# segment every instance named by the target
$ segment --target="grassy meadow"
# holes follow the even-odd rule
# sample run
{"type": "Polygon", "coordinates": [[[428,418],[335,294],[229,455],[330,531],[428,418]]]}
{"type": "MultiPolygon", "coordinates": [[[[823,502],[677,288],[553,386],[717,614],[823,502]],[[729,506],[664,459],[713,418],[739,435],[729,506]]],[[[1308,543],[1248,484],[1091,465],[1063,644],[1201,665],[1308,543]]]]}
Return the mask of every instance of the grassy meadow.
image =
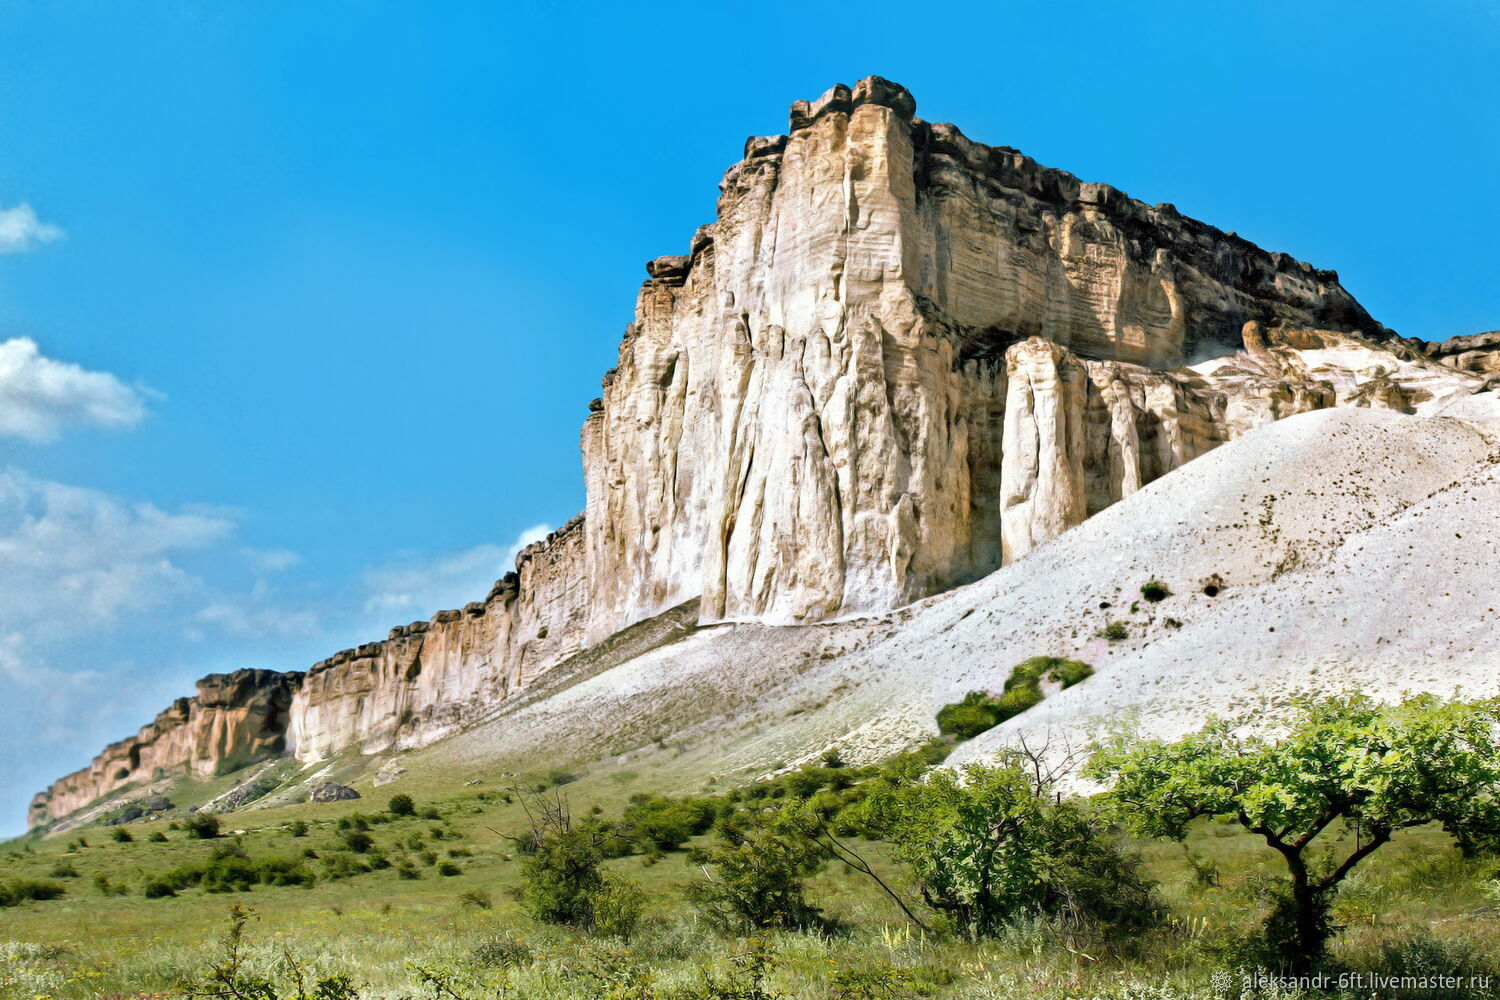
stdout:
{"type": "MultiPolygon", "coordinates": [[[[1237,826],[1200,822],[1185,842],[1136,842],[1167,914],[1155,928],[1128,937],[1094,938],[1045,919],[1019,921],[996,938],[975,943],[917,929],[869,876],[834,862],[809,880],[809,896],[839,929],[826,933],[773,931],[751,936],[721,935],[684,899],[683,886],[705,873],[684,851],[611,859],[607,867],[641,884],[647,905],[628,939],[534,922],[517,899],[522,862],[513,839],[529,825],[525,805],[510,790],[513,783],[565,797],[574,817],[619,815],[632,792],[659,787],[660,777],[645,763],[632,770],[602,766],[560,786],[546,774],[424,781],[417,772],[355,800],[224,814],[220,838],[196,839],[164,821],[128,824],[131,843],[116,842],[110,827],[85,828],[0,845],[1,877],[61,884],[62,896],[0,908],[0,997],[57,1000],[194,995],[217,995],[201,985],[210,967],[222,961],[231,905],[246,906],[244,966],[290,982],[346,974],[363,997],[708,998],[856,998],[860,997],[1047,998],[1293,997],[1300,992],[1246,982],[1244,943],[1266,911],[1267,890],[1284,874],[1273,851],[1237,826]],[[188,887],[147,899],[146,887],[170,871],[204,864],[217,849],[302,868],[312,881],[224,892],[188,887]],[[414,798],[417,815],[389,816],[386,801],[398,791],[414,798]],[[350,850],[349,835],[363,831],[371,842],[363,852],[350,850]],[[331,878],[331,866],[356,873],[331,878]]],[[[1500,969],[1500,875],[1494,860],[1466,860],[1436,828],[1408,830],[1362,867],[1339,896],[1334,957],[1341,967],[1368,972],[1459,969],[1477,974],[1500,969]]],[[[851,846],[920,911],[920,906],[884,842],[853,840],[851,846]]],[[[1499,978],[1491,995],[1468,986],[1455,992],[1344,989],[1345,996],[1500,996],[1499,978]]]]}

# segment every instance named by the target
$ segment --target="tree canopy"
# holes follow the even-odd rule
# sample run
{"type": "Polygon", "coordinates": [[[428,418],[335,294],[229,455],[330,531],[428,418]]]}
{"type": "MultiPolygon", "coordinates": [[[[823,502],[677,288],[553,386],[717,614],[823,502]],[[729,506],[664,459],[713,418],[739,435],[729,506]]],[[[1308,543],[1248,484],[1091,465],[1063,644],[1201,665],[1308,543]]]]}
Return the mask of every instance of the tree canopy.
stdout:
{"type": "Polygon", "coordinates": [[[1260,836],[1286,860],[1291,882],[1289,897],[1268,924],[1268,933],[1283,935],[1279,947],[1290,964],[1304,967],[1321,957],[1329,932],[1326,916],[1331,896],[1352,869],[1402,829],[1438,822],[1467,854],[1500,849],[1500,702],[1444,700],[1428,693],[1383,705],[1364,695],[1300,699],[1269,734],[1252,729],[1262,718],[1214,719],[1197,732],[1174,741],[1119,741],[1098,750],[1091,763],[1092,776],[1109,782],[1122,819],[1142,834],[1181,839],[1195,818],[1228,817],[1260,836]],[[1334,828],[1353,834],[1353,842],[1317,848],[1336,836],[1319,837],[1334,828]]]}

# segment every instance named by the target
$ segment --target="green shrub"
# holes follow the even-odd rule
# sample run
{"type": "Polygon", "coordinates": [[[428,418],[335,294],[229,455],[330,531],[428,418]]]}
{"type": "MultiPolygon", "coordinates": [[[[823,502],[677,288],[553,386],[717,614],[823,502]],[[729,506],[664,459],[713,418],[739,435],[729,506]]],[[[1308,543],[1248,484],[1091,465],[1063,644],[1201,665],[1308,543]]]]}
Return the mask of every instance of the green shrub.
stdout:
{"type": "Polygon", "coordinates": [[[321,860],[325,877],[331,880],[335,880],[352,877],[370,872],[372,868],[358,856],[350,853],[339,852],[334,854],[324,856],[321,860]]]}
{"type": "Polygon", "coordinates": [[[1044,679],[1066,688],[1092,675],[1092,667],[1080,661],[1038,655],[1013,666],[998,698],[985,691],[971,691],[962,701],[944,706],[936,715],[940,732],[962,739],[969,739],[1039,704],[1043,698],[1041,683],[1044,679]]]}
{"type": "Polygon", "coordinates": [[[1082,681],[1093,675],[1094,671],[1091,665],[1081,661],[1058,659],[1049,671],[1047,677],[1065,689],[1082,681]]]}
{"type": "Polygon", "coordinates": [[[147,841],[153,843],[165,843],[169,841],[164,832],[160,831],[154,831],[147,836],[147,841]]]}
{"type": "Polygon", "coordinates": [[[622,823],[627,837],[649,853],[678,850],[690,838],[706,833],[710,829],[717,815],[715,804],[708,799],[656,797],[639,795],[634,797],[622,815],[622,823]]]}
{"type": "Polygon", "coordinates": [[[28,900],[41,901],[52,900],[64,895],[65,891],[62,885],[53,882],[21,878],[0,881],[0,907],[14,906],[28,900]]]}
{"type": "Polygon", "coordinates": [[[391,797],[388,803],[388,812],[394,816],[415,816],[416,810],[412,799],[408,794],[401,793],[391,797]]]}
{"type": "Polygon", "coordinates": [[[827,926],[820,910],[806,899],[806,879],[820,871],[825,861],[824,849],[804,832],[788,809],[764,813],[735,813],[720,822],[716,844],[689,855],[694,863],[715,869],[706,879],[693,882],[687,888],[687,897],[716,928],[729,933],[773,928],[810,929],[827,926]]]}
{"type": "Polygon", "coordinates": [[[369,834],[357,829],[350,829],[343,832],[342,838],[347,849],[355,853],[364,854],[371,852],[374,847],[374,840],[369,834]]]}
{"type": "Polygon", "coordinates": [[[291,837],[296,838],[305,837],[309,830],[309,824],[303,820],[294,820],[288,827],[288,831],[291,837]]]}
{"type": "Polygon", "coordinates": [[[443,861],[437,867],[438,874],[445,877],[453,877],[462,874],[462,869],[456,864],[450,861],[443,861]]]}
{"type": "Polygon", "coordinates": [[[260,884],[271,886],[312,886],[316,880],[314,875],[300,860],[281,857],[269,857],[257,860],[254,865],[260,884]]]}
{"type": "Polygon", "coordinates": [[[200,839],[213,839],[220,836],[220,820],[212,814],[195,814],[183,820],[183,827],[191,838],[200,839]]]}
{"type": "Polygon", "coordinates": [[[1154,603],[1160,602],[1171,595],[1171,591],[1165,583],[1158,580],[1151,580],[1141,586],[1140,593],[1145,600],[1154,603]]]}
{"type": "Polygon", "coordinates": [[[1037,656],[1018,663],[1012,669],[1002,688],[1002,692],[1008,692],[1018,688],[1036,687],[1044,674],[1055,661],[1054,658],[1037,656]]]}
{"type": "Polygon", "coordinates": [[[111,834],[112,840],[118,843],[130,843],[134,841],[132,834],[127,829],[122,826],[118,826],[113,829],[111,834]]]}
{"type": "Polygon", "coordinates": [[[1016,686],[1003,693],[997,704],[999,722],[1018,715],[1040,703],[1044,699],[1039,686],[1016,686]]]}
{"type": "Polygon", "coordinates": [[[522,866],[522,901],[533,917],[541,922],[589,928],[593,922],[593,896],[604,888],[604,878],[600,869],[604,859],[600,846],[587,831],[571,828],[571,824],[559,824],[557,828],[541,832],[534,850],[522,866]]]}
{"type": "Polygon", "coordinates": [[[926,902],[969,939],[993,936],[1017,918],[1039,915],[1057,916],[1074,925],[1096,925],[1119,930],[1137,931],[1159,915],[1150,886],[1140,875],[1135,859],[1120,852],[1105,830],[1074,801],[1058,801],[1047,783],[1036,779],[1016,757],[994,767],[969,765],[959,773],[943,769],[899,792],[892,836],[898,856],[926,902]]]}
{"type": "Polygon", "coordinates": [[[966,695],[962,701],[943,706],[936,715],[940,732],[957,737],[962,740],[971,739],[1001,722],[999,702],[985,691],[972,691],[966,695]]]}
{"type": "Polygon", "coordinates": [[[627,939],[634,933],[645,904],[644,892],[636,882],[616,875],[606,874],[602,886],[592,896],[592,930],[599,933],[627,939]]]}
{"type": "Polygon", "coordinates": [[[80,874],[71,862],[64,860],[56,863],[49,873],[50,878],[79,878],[80,874]]]}
{"type": "Polygon", "coordinates": [[[419,880],[422,876],[418,869],[409,862],[404,861],[397,864],[395,867],[398,877],[404,880],[419,880]]]}
{"type": "Polygon", "coordinates": [[[175,897],[177,893],[173,885],[169,880],[162,878],[155,878],[147,881],[144,887],[144,896],[149,899],[158,898],[175,897]]]}
{"type": "Polygon", "coordinates": [[[1126,640],[1129,635],[1126,623],[1119,620],[1110,621],[1097,635],[1112,642],[1126,640]]]}

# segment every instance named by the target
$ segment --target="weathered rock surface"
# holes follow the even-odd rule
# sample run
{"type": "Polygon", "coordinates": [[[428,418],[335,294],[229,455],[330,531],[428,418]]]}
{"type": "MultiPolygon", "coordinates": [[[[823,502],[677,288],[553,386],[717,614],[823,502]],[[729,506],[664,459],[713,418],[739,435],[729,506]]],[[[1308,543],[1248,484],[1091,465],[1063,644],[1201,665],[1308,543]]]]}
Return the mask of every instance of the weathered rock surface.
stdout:
{"type": "Polygon", "coordinates": [[[108,746],[88,767],[63,778],[33,800],[28,817],[33,827],[69,813],[117,789],[170,774],[219,775],[287,750],[288,717],[302,674],[264,670],[243,670],[232,673],[208,675],[197,682],[197,696],[179,699],[133,736],[108,746]]]}
{"type": "Polygon", "coordinates": [[[416,747],[471,725],[567,658],[648,617],[697,599],[702,620],[794,624],[892,608],[983,577],[1187,462],[1272,420],[1338,405],[1420,412],[1461,402],[1488,385],[1497,334],[1421,346],[1383,329],[1340,285],[1336,276],[1181,215],[1170,205],[1152,206],[917,117],[910,93],[874,76],[792,107],[789,135],[752,139],[721,181],[716,220],[695,233],[685,254],[652,260],[613,368],[581,431],[587,511],[527,550],[484,600],[391,630],[386,639],[340,652],[306,671],[235,685],[208,678],[155,722],[35,799],[33,826],[158,773],[219,773],[285,751],[311,763],[353,746],[370,753],[416,747]]]}
{"type": "Polygon", "coordinates": [[[1425,345],[1426,354],[1441,363],[1461,370],[1479,373],[1500,375],[1500,331],[1492,331],[1475,335],[1454,337],[1446,340],[1425,345]]]}
{"type": "Polygon", "coordinates": [[[292,706],[290,740],[299,759],[314,762],[352,745],[373,752],[431,742],[482,716],[489,707],[529,683],[536,674],[582,648],[587,634],[588,588],[584,572],[582,519],[574,519],[543,541],[527,547],[518,555],[517,572],[497,582],[487,599],[458,610],[438,612],[431,620],[393,628],[386,640],[343,651],[311,667],[292,706]]]}
{"type": "Polygon", "coordinates": [[[918,120],[908,92],[874,77],[793,106],[789,136],[753,139],[722,181],[717,220],[694,236],[688,255],[652,261],[618,360],[584,429],[589,575],[595,590],[594,636],[701,592],[705,617],[789,623],[888,607],[982,576],[1002,563],[1007,377],[1006,350],[1035,336],[1087,357],[1164,368],[1240,348],[1243,324],[1387,334],[1328,273],[1176,213],[1040,165],[1010,148],[978,145],[953,127],[918,120]]]}
{"type": "Polygon", "coordinates": [[[348,786],[332,782],[323,782],[313,788],[309,794],[309,800],[315,802],[327,802],[353,800],[362,798],[358,791],[348,786]]]}

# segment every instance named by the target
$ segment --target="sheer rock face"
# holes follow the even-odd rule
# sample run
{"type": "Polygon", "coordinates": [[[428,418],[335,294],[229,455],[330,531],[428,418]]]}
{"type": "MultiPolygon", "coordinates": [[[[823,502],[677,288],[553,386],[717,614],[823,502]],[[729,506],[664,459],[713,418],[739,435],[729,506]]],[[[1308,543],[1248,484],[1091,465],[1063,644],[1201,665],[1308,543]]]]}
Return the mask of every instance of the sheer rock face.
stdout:
{"type": "Polygon", "coordinates": [[[385,641],[365,644],[312,666],[291,708],[291,741],[298,759],[315,762],[353,745],[368,753],[426,744],[475,721],[497,702],[528,683],[536,674],[581,649],[586,634],[587,592],[584,575],[582,519],[575,519],[544,540],[527,547],[517,558],[518,570],[497,583],[486,600],[434,615],[432,619],[393,628],[385,641]]]}
{"type": "Polygon", "coordinates": [[[424,744],[467,725],[557,663],[626,626],[700,596],[703,619],[795,623],[891,608],[981,577],[1218,444],[1270,420],[1336,404],[1418,410],[1483,387],[1483,344],[1419,345],[1394,339],[1338,283],[1337,277],[1178,214],[1036,163],[1013,149],[972,143],[956,127],[920,121],[905,89],[875,77],[792,106],[790,135],[752,139],[721,181],[717,220],[694,234],[685,254],[651,260],[619,356],[582,428],[587,511],[523,554],[485,600],[392,630],[386,639],[341,652],[300,674],[249,689],[208,678],[149,727],[36,798],[31,819],[40,824],[152,774],[220,771],[288,750],[309,763],[354,746],[369,753],[424,744]]]}
{"type": "Polygon", "coordinates": [[[243,670],[232,673],[208,675],[197,682],[197,696],[179,699],[135,735],[106,747],[88,767],[64,778],[34,798],[28,817],[33,827],[69,813],[117,789],[168,775],[187,774],[205,777],[227,773],[254,761],[285,752],[288,715],[302,675],[268,670],[243,670]]]}
{"type": "MultiPolygon", "coordinates": [[[[1018,486],[1005,480],[1004,439],[1008,434],[1083,434],[1080,413],[1007,414],[1008,401],[1048,400],[1050,389],[1008,385],[1007,348],[1031,336],[1093,358],[1164,368],[1239,348],[1244,323],[1386,334],[1338,284],[1336,277],[1179,215],[1171,206],[1147,207],[1108,187],[1040,166],[1014,150],[977,145],[952,126],[921,122],[904,88],[875,78],[793,106],[790,136],[748,140],[744,159],[724,176],[716,223],[699,230],[686,256],[653,260],[615,368],[585,429],[590,577],[595,590],[594,636],[701,592],[706,617],[789,623],[889,607],[977,577],[1001,565],[1006,520],[1038,539],[1089,508],[1076,483],[1039,479],[1035,525],[1025,509],[1002,517],[1018,486]]],[[[1066,366],[1064,380],[1088,377],[1066,366]]]]}

